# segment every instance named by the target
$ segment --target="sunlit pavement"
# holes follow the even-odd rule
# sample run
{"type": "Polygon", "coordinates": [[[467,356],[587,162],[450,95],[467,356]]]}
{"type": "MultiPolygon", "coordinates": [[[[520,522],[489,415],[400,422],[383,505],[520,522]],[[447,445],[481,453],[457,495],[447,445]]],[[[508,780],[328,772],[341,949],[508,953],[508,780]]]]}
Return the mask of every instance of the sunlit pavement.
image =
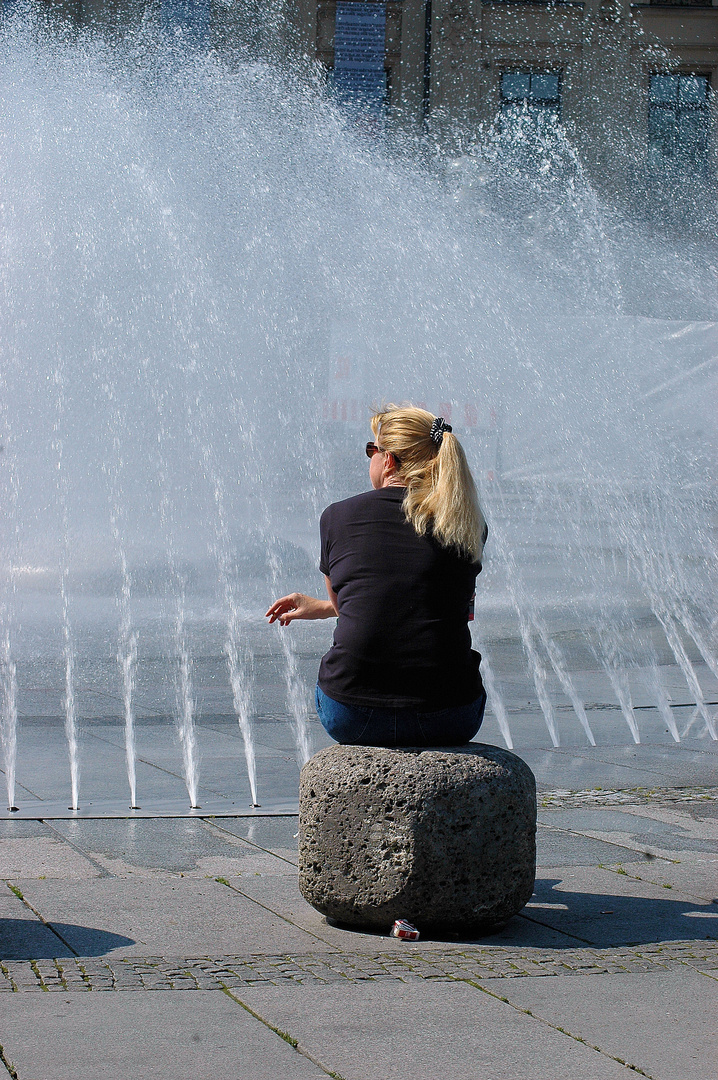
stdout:
{"type": "MultiPolygon", "coordinates": [[[[138,700],[136,777],[138,810],[129,811],[123,724],[99,669],[79,686],[79,810],[71,811],[68,761],[56,671],[40,672],[20,702],[16,806],[0,823],[0,955],[1,1033],[4,1067],[19,1080],[113,1080],[141,1072],[171,1080],[339,1076],[347,1080],[535,1080],[596,1080],[638,1072],[658,1080],[711,1080],[718,1053],[718,750],[674,666],[661,669],[681,743],[667,729],[637,671],[631,691],[641,744],[637,745],[602,673],[572,657],[572,677],[581,694],[596,745],[591,745],[572,708],[554,692],[556,747],[514,642],[492,646],[512,742],[536,774],[539,796],[538,875],[532,902],[499,932],[479,940],[426,935],[416,944],[333,927],[303,901],[296,886],[298,757],[279,670],[269,657],[256,673],[253,725],[260,807],[251,808],[243,741],[226,692],[205,663],[197,708],[198,810],[191,811],[174,724],[159,695],[138,700]]],[[[503,746],[504,733],[489,708],[479,738],[503,746]]],[[[299,655],[301,677],[311,686],[318,654],[312,648],[299,655]]],[[[314,751],[330,741],[311,713],[307,721],[314,751]]],[[[700,669],[707,708],[716,713],[713,676],[700,669]]]]}
{"type": "MultiPolygon", "coordinates": [[[[710,1080],[718,1054],[718,743],[700,738],[688,745],[605,743],[596,747],[521,750],[536,771],[540,789],[536,893],[525,910],[497,934],[477,940],[423,937],[417,944],[334,928],[300,898],[296,875],[297,816],[286,813],[249,817],[219,816],[121,818],[47,817],[23,818],[0,821],[0,876],[5,879],[0,912],[2,1043],[5,1067],[17,1080],[112,1080],[144,1071],[156,1078],[342,1077],[349,1080],[451,1076],[454,1080],[532,1080],[619,1077],[635,1071],[662,1080],[710,1080]]],[[[296,766],[286,727],[269,721],[257,731],[265,768],[278,779],[273,797],[289,798],[289,779],[296,766]]],[[[47,724],[39,740],[48,759],[62,752],[61,728],[47,724]]],[[[180,814],[181,788],[165,794],[180,814]]],[[[202,763],[209,783],[216,760],[211,755],[202,763]]],[[[215,737],[227,746],[233,736],[219,727],[215,737]]],[[[96,741],[112,746],[110,724],[96,741]]],[[[221,800],[222,776],[214,773],[215,797],[221,800]]],[[[63,795],[48,782],[44,795],[63,795]]]]}

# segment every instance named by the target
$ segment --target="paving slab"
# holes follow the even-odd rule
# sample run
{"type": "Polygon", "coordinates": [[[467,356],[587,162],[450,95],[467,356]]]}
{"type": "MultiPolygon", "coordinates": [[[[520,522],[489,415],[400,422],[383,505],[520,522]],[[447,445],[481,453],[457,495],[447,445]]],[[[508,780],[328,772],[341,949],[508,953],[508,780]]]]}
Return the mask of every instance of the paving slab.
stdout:
{"type": "Polygon", "coordinates": [[[66,939],[77,955],[96,955],[99,934],[113,933],[133,942],[123,947],[123,955],[194,955],[259,951],[310,951],[316,946],[316,938],[211,878],[182,877],[157,871],[151,876],[91,879],[83,882],[65,881],[59,889],[55,882],[24,879],[17,883],[25,897],[50,925],[65,924],[69,926],[66,939]]]}
{"type": "MultiPolygon", "coordinates": [[[[599,746],[593,747],[571,738],[557,748],[550,746],[541,713],[534,711],[524,717],[511,716],[519,753],[535,771],[539,789],[634,788],[655,789],[665,785],[702,786],[718,785],[718,744],[706,739],[690,739],[687,744],[663,743],[661,732],[651,734],[649,740],[636,747],[626,730],[601,722],[599,746]]],[[[38,800],[67,808],[70,800],[69,769],[62,716],[21,718],[18,736],[18,804],[22,809],[38,800]]],[[[129,790],[126,772],[123,727],[119,717],[82,718],[80,725],[80,806],[99,806],[104,801],[129,805],[129,790]]],[[[197,739],[201,757],[199,781],[200,803],[226,799],[238,806],[250,802],[243,744],[233,717],[208,716],[197,720],[197,739]]],[[[187,791],[182,775],[182,759],[171,714],[163,717],[139,718],[136,727],[137,759],[137,798],[140,806],[172,801],[187,804],[187,791]]],[[[291,726],[283,715],[280,719],[255,721],[253,726],[257,759],[259,802],[275,799],[297,800],[298,770],[291,726]]],[[[500,731],[488,719],[480,734],[481,741],[504,745],[500,731]]],[[[309,726],[314,750],[332,742],[315,720],[309,726]]],[[[559,712],[562,725],[568,718],[559,712]]]]}
{"type": "Polygon", "coordinates": [[[290,861],[293,865],[298,865],[298,815],[271,818],[232,818],[210,819],[210,823],[224,832],[230,833],[275,854],[281,858],[290,861]]]}
{"type": "Polygon", "coordinates": [[[603,806],[559,808],[538,808],[538,818],[544,824],[597,836],[616,834],[620,837],[652,833],[655,837],[680,837],[681,833],[690,835],[694,830],[694,819],[685,806],[668,805],[664,806],[646,803],[639,805],[630,805],[617,807],[603,806]]]}
{"type": "Polygon", "coordinates": [[[608,868],[638,880],[655,884],[666,890],[674,891],[703,904],[712,904],[715,914],[711,915],[708,910],[701,907],[701,919],[711,918],[718,919],[718,858],[704,857],[690,853],[684,855],[680,861],[663,858],[655,858],[639,864],[629,861],[613,865],[608,864],[608,868]]]}
{"type": "MultiPolygon", "coordinates": [[[[65,837],[68,851],[76,850],[83,853],[95,872],[118,877],[154,874],[158,867],[198,878],[236,877],[286,873],[294,864],[246,840],[234,832],[216,826],[200,818],[190,819],[139,818],[134,820],[92,819],[54,820],[44,827],[57,838],[65,837]]],[[[0,859],[3,843],[0,839],[0,859]]],[[[78,876],[68,872],[65,876],[78,876]]]]}
{"type": "MultiPolygon", "coordinates": [[[[318,938],[339,948],[370,952],[385,947],[401,952],[405,946],[402,942],[374,932],[364,932],[331,924],[303,899],[299,892],[295,873],[269,878],[262,876],[238,880],[235,885],[247,895],[293,922],[318,938]]],[[[526,919],[519,915],[497,930],[488,935],[468,937],[459,933],[443,935],[437,933],[423,934],[417,947],[431,949],[438,942],[451,946],[460,947],[467,943],[485,943],[496,946],[509,944],[519,947],[534,947],[557,948],[574,946],[579,942],[561,930],[526,919]]]]}
{"type": "Polygon", "coordinates": [[[715,918],[715,906],[704,903],[691,896],[605,868],[568,867],[540,871],[537,877],[535,895],[523,910],[522,915],[593,945],[604,947],[652,942],[679,941],[689,938],[718,939],[718,922],[715,918]]]}
{"type": "MultiPolygon", "coordinates": [[[[19,786],[45,802],[70,802],[69,769],[63,719],[61,715],[21,718],[18,733],[17,777],[19,786]]],[[[126,770],[123,725],[119,718],[83,718],[79,721],[80,804],[110,799],[126,799],[129,806],[129,789],[126,770]]],[[[243,743],[234,718],[212,718],[209,723],[199,720],[195,728],[200,758],[199,781],[200,798],[225,797],[248,803],[250,799],[243,743]]],[[[138,721],[135,729],[137,757],[137,801],[186,800],[187,794],[182,771],[182,757],[172,716],[138,721]]],[[[284,718],[278,722],[254,723],[260,797],[296,797],[298,786],[298,770],[291,726],[284,718]]],[[[312,739],[318,746],[331,741],[318,723],[311,725],[312,739]]]]}
{"type": "Polygon", "coordinates": [[[563,838],[578,833],[597,842],[609,841],[604,856],[596,860],[615,869],[621,867],[628,874],[667,888],[675,888],[705,901],[712,901],[718,894],[718,821],[712,816],[711,809],[718,815],[718,804],[705,804],[706,816],[699,817],[688,810],[692,804],[662,806],[658,805],[625,806],[618,809],[596,809],[540,810],[540,830],[554,836],[554,845],[559,857],[562,850],[571,851],[570,845],[565,845],[563,838]],[[559,826],[573,831],[570,835],[559,826]]]}
{"type": "MultiPolygon", "coordinates": [[[[281,708],[280,714],[274,717],[263,717],[255,715],[252,725],[254,741],[258,756],[279,756],[288,760],[296,760],[296,745],[292,728],[287,722],[286,717],[281,715],[281,708]]],[[[233,712],[231,716],[216,716],[202,715],[202,727],[215,729],[236,740],[242,754],[243,741],[236,717],[233,712]]],[[[328,746],[332,741],[314,714],[310,713],[308,720],[311,742],[315,750],[326,743],[328,746]]]]}
{"type": "Polygon", "coordinates": [[[58,838],[49,835],[45,836],[28,836],[21,838],[0,838],[0,879],[12,879],[24,877],[63,878],[85,879],[98,876],[101,871],[88,859],[58,838]]]}
{"type": "MultiPolygon", "coordinates": [[[[206,868],[209,862],[215,864],[225,859],[239,863],[263,853],[252,847],[241,838],[208,825],[201,819],[156,819],[116,820],[73,820],[53,821],[52,828],[77,848],[105,862],[108,868],[121,873],[122,867],[149,870],[158,868],[178,872],[203,872],[219,876],[221,870],[206,868]]],[[[271,860],[271,856],[266,856],[264,861],[271,860]]]]}
{"type": "Polygon", "coordinates": [[[677,834],[688,839],[695,837],[700,843],[686,845],[682,849],[707,850],[706,842],[712,843],[715,853],[718,855],[718,800],[709,803],[666,804],[654,803],[627,807],[626,812],[635,818],[670,826],[673,831],[670,835],[676,835],[676,829],[681,831],[677,834]],[[701,806],[709,812],[701,813],[701,806]]]}
{"type": "MultiPolygon", "coordinates": [[[[199,754],[199,769],[200,789],[233,797],[250,795],[243,741],[235,718],[201,716],[195,727],[199,754]]],[[[259,768],[263,791],[274,790],[270,780],[275,773],[283,784],[296,785],[299,776],[290,724],[270,725],[279,729],[272,741],[272,733],[255,742],[255,754],[260,763],[259,768]],[[274,745],[279,735],[286,745],[274,745]]],[[[182,777],[182,760],[173,719],[168,716],[163,723],[138,726],[137,741],[138,754],[159,768],[165,768],[182,777]]],[[[118,723],[101,725],[96,722],[87,733],[124,754],[124,737],[122,728],[118,723]]],[[[154,790],[143,792],[144,797],[155,797],[154,790]]]]}
{"type": "Polygon", "coordinates": [[[182,1077],[204,1080],[323,1080],[326,1074],[223,993],[170,991],[160,994],[16,994],[4,996],[1,1041],[6,1059],[14,1065],[20,1080],[115,1080],[144,1075],[156,1080],[177,1080],[182,1077]]]}
{"type": "Polygon", "coordinates": [[[718,800],[695,800],[685,806],[685,812],[695,820],[702,821],[714,819],[718,819],[718,800]]]}
{"type": "MultiPolygon", "coordinates": [[[[63,801],[69,806],[71,792],[67,751],[63,722],[57,717],[20,721],[18,733],[17,779],[45,802],[63,801]]],[[[121,797],[129,802],[129,790],[123,745],[112,745],[104,739],[92,737],[95,726],[81,720],[79,735],[80,781],[80,802],[101,797],[121,797]]],[[[151,760],[147,762],[142,746],[138,746],[137,776],[138,790],[144,793],[152,790],[154,796],[180,798],[186,790],[181,777],[181,753],[174,744],[172,728],[168,736],[172,753],[168,771],[154,768],[151,760]]],[[[120,724],[114,724],[115,730],[121,732],[120,724]]],[[[97,730],[102,731],[105,725],[97,725],[97,730]]],[[[138,729],[138,743],[142,737],[138,729]]]]}
{"type": "Polygon", "coordinates": [[[57,935],[40,921],[4,883],[0,883],[0,959],[7,960],[54,956],[68,951],[57,935]]]}
{"type": "Polygon", "coordinates": [[[259,986],[242,990],[238,996],[267,1021],[292,1035],[323,1066],[346,1080],[435,1080],[443,1075],[454,1080],[575,1080],[580,1076],[598,1080],[617,1080],[631,1075],[620,1064],[472,986],[459,982],[393,983],[389,994],[387,984],[366,981],[347,985],[288,987],[259,986]]]}
{"type": "Polygon", "coordinates": [[[595,761],[617,766],[658,770],[663,778],[662,785],[667,786],[667,780],[678,779],[686,786],[701,785],[710,786],[718,784],[718,760],[715,754],[708,753],[706,748],[695,749],[684,744],[677,744],[673,741],[668,745],[642,744],[638,746],[615,746],[605,745],[587,750],[582,755],[595,761]]]}
{"type": "Polygon", "coordinates": [[[718,829],[709,821],[699,822],[680,811],[657,812],[648,807],[579,809],[548,811],[540,810],[540,825],[549,830],[562,830],[565,835],[578,834],[606,843],[606,850],[613,846],[615,856],[638,861],[660,855],[670,858],[696,853],[718,856],[718,829]]]}
{"type": "MultiPolygon", "coordinates": [[[[563,705],[555,698],[555,717],[560,749],[567,751],[597,753],[599,757],[603,747],[636,745],[629,727],[619,706],[611,701],[611,692],[606,693],[605,676],[598,678],[595,688],[596,695],[592,701],[588,694],[583,694],[587,715],[597,746],[592,747],[572,707],[563,705]]],[[[554,748],[543,713],[536,702],[535,687],[527,688],[529,692],[522,696],[521,687],[508,681],[502,687],[512,738],[520,753],[530,748],[554,748]]],[[[640,745],[660,745],[668,749],[676,745],[657,708],[646,705],[634,709],[634,716],[639,728],[640,745]]],[[[703,722],[694,720],[695,705],[674,706],[674,714],[679,733],[698,745],[711,742],[703,722]]],[[[503,737],[493,716],[489,710],[482,726],[484,741],[503,741],[503,737]]]]}
{"type": "MultiPolygon", "coordinates": [[[[688,804],[679,805],[645,805],[637,807],[626,807],[612,837],[622,842],[640,845],[645,844],[652,857],[639,865],[622,862],[628,873],[664,886],[677,889],[706,901],[714,901],[718,896],[718,803],[688,804]],[[622,839],[619,834],[625,830],[626,840],[622,839]]],[[[600,829],[610,825],[610,820],[592,819],[594,835],[607,835],[600,829]]]]}
{"type": "Polygon", "coordinates": [[[546,823],[540,821],[537,830],[537,865],[542,867],[580,865],[592,865],[619,861],[645,861],[645,854],[593,837],[576,835],[570,832],[553,827],[550,821],[546,823]]]}
{"type": "Polygon", "coordinates": [[[655,1080],[709,1080],[718,1074],[718,981],[689,968],[662,973],[579,975],[556,979],[513,980],[502,988],[503,995],[520,1008],[529,1008],[532,1013],[641,1069],[655,1080]]]}
{"type": "Polygon", "coordinates": [[[718,740],[705,738],[697,739],[687,738],[682,739],[682,745],[691,746],[701,750],[701,752],[718,756],[718,740]]]}
{"type": "Polygon", "coordinates": [[[573,749],[535,749],[522,747],[518,753],[529,765],[536,776],[538,791],[548,791],[557,789],[582,790],[593,788],[614,788],[619,789],[642,788],[650,789],[665,786],[665,777],[661,772],[659,766],[646,768],[638,758],[635,765],[629,762],[619,764],[606,762],[591,755],[591,747],[579,750],[573,749]]]}

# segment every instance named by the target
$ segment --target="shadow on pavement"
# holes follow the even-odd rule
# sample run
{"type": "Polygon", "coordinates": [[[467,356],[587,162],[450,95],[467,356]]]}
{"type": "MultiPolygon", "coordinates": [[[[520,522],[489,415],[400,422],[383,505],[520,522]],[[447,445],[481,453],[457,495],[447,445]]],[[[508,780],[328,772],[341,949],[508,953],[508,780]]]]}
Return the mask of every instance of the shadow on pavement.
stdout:
{"type": "MultiPolygon", "coordinates": [[[[486,929],[483,933],[460,933],[433,927],[421,933],[421,942],[547,949],[576,949],[585,946],[603,948],[665,943],[699,939],[718,940],[718,902],[708,904],[676,899],[650,898],[613,894],[570,891],[561,887],[562,878],[537,879],[532,899],[519,914],[501,926],[486,929]]],[[[386,937],[386,931],[357,928],[326,919],[329,925],[380,940],[386,937]]]]}
{"type": "MultiPolygon", "coordinates": [[[[561,879],[544,878],[537,880],[533,897],[518,918],[522,921],[529,920],[567,935],[566,947],[574,948],[582,941],[592,946],[611,947],[626,945],[657,944],[692,939],[718,939],[718,903],[704,904],[679,899],[642,897],[626,895],[570,891],[561,887],[561,879]]],[[[516,920],[506,926],[506,932],[516,920]]]]}
{"type": "Polygon", "coordinates": [[[70,948],[66,943],[69,938],[82,944],[80,956],[101,956],[117,948],[135,945],[135,941],[127,937],[98,929],[56,922],[50,926],[31,919],[0,918],[0,959],[5,960],[30,960],[77,956],[79,950],[70,948]]]}

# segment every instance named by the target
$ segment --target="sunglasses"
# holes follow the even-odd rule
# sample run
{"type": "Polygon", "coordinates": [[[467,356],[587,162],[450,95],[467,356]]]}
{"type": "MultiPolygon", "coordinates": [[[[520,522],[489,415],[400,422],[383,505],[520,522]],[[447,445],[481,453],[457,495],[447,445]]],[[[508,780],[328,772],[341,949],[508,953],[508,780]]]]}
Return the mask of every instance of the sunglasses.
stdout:
{"type": "Polygon", "coordinates": [[[365,450],[367,457],[371,459],[375,453],[392,453],[397,466],[400,464],[397,455],[390,451],[383,450],[376,444],[370,441],[366,443],[365,450]]]}

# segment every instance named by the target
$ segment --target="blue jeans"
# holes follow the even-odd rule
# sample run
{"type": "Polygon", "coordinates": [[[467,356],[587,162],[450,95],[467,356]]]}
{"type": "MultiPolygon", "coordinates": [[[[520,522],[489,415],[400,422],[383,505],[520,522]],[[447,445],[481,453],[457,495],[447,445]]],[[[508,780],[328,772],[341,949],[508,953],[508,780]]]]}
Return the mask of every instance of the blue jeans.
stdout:
{"type": "Polygon", "coordinates": [[[482,723],[486,699],[485,691],[471,704],[428,712],[420,712],[412,708],[383,708],[345,705],[329,697],[317,685],[316,690],[316,708],[320,721],[331,738],[341,744],[391,747],[410,746],[452,746],[465,745],[476,735],[482,723]]]}

